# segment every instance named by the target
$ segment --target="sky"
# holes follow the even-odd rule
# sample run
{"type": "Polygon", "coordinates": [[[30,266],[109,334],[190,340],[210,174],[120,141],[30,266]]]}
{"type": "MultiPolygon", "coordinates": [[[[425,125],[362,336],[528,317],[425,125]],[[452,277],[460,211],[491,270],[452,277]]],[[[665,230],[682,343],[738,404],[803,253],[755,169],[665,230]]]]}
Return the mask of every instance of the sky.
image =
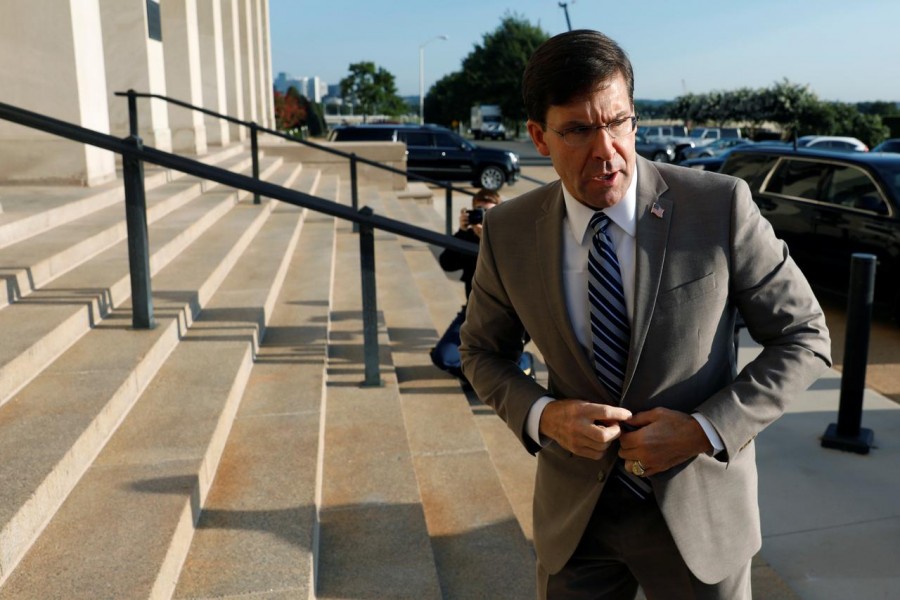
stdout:
{"type": "MultiPolygon", "coordinates": [[[[884,100],[900,102],[900,0],[650,0],[614,3],[600,0],[569,0],[565,3],[572,28],[597,29],[613,38],[627,51],[635,69],[635,98],[666,100],[688,93],[734,90],[742,87],[765,88],[784,79],[807,86],[822,100],[849,102],[884,100]]],[[[418,95],[420,46],[424,45],[424,90],[445,75],[461,70],[462,60],[509,14],[521,17],[552,35],[567,31],[566,13],[556,0],[269,0],[273,73],[285,72],[296,78],[317,76],[332,85],[347,75],[350,63],[370,61],[394,74],[399,95],[418,95]]]]}

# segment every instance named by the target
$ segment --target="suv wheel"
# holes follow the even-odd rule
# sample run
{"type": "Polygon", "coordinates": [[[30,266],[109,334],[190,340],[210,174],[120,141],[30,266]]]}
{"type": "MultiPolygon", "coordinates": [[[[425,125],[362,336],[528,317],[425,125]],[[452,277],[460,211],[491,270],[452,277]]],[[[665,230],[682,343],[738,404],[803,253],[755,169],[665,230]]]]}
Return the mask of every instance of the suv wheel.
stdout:
{"type": "Polygon", "coordinates": [[[483,188],[488,190],[495,191],[499,190],[505,182],[506,176],[503,169],[494,165],[487,165],[481,172],[478,179],[478,185],[483,188]]]}
{"type": "Polygon", "coordinates": [[[652,155],[652,160],[656,162],[669,162],[669,156],[666,152],[658,151],[652,155]]]}

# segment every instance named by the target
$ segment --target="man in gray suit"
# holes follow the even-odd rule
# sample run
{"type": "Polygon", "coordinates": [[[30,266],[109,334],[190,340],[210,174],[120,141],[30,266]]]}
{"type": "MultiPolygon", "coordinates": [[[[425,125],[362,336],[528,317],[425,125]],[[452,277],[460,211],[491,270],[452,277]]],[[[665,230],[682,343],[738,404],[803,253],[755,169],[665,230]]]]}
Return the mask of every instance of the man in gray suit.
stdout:
{"type": "Polygon", "coordinates": [[[486,219],[461,346],[464,373],[480,397],[503,418],[528,451],[539,456],[534,497],[534,533],[540,599],[632,599],[640,585],[649,599],[706,598],[725,600],[750,599],[750,559],[761,546],[754,436],[781,415],[789,398],[805,389],[830,363],[830,342],[821,309],[801,272],[754,205],[746,183],[735,178],[647,161],[636,156],[632,66],[622,48],[601,33],[583,30],[560,34],[539,47],[526,68],[523,86],[529,132],[539,152],[551,158],[560,180],[494,208],[486,219]],[[547,389],[523,375],[516,363],[526,329],[542,353],[550,375],[547,389]],[[733,335],[738,310],[763,351],[738,374],[733,335]]]}

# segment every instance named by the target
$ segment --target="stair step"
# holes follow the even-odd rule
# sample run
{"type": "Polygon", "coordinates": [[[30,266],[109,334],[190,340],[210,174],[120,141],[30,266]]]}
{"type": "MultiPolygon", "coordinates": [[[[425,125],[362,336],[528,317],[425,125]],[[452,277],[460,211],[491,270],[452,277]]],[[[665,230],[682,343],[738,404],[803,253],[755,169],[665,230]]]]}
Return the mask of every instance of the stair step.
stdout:
{"type": "MultiPolygon", "coordinates": [[[[203,510],[173,598],[238,598],[268,591],[286,598],[314,598],[314,554],[319,540],[316,498],[328,331],[327,323],[334,257],[335,220],[312,212],[305,217],[302,235],[294,252],[282,292],[257,356],[213,486],[203,510]]],[[[325,178],[316,195],[328,199],[337,200],[338,182],[336,175],[325,178]]]]}
{"type": "MultiPolygon", "coordinates": [[[[7,337],[6,343],[0,346],[0,406],[42,369],[116,307],[131,295],[127,240],[122,240],[18,302],[0,310],[0,329],[7,337]]],[[[233,191],[223,188],[195,198],[149,226],[150,258],[150,274],[157,272],[228,211],[236,201],[233,191]]]]}
{"type": "MultiPolygon", "coordinates": [[[[524,598],[534,595],[534,554],[508,501],[466,397],[455,380],[432,365],[428,352],[438,338],[438,331],[428,310],[427,299],[442,296],[449,282],[426,244],[398,237],[395,243],[382,243],[377,251],[380,305],[384,313],[402,399],[403,412],[444,597],[524,598]]],[[[381,194],[385,214],[403,211],[394,196],[381,194]]],[[[448,324],[460,306],[454,302],[455,309],[443,326],[448,324]]]]}
{"type": "MultiPolygon", "coordinates": [[[[4,187],[2,197],[3,210],[0,214],[0,248],[13,244],[108,206],[121,203],[124,197],[122,180],[120,175],[116,180],[91,188],[68,186],[14,186],[4,187]]],[[[148,191],[183,176],[179,173],[151,165],[145,165],[145,190],[148,191]]],[[[219,164],[226,160],[246,151],[240,143],[199,158],[207,164],[219,164]]]]}
{"type": "MultiPolygon", "coordinates": [[[[515,513],[526,539],[533,540],[532,509],[536,462],[524,449],[505,423],[488,407],[480,403],[470,390],[473,413],[481,434],[507,497],[515,513]]],[[[414,274],[415,282],[425,302],[435,324],[438,334],[442,334],[465,300],[464,285],[458,281],[459,272],[444,273],[437,260],[442,248],[430,246],[430,252],[425,252],[422,247],[406,245],[406,258],[414,274]]],[[[422,226],[434,228],[442,227],[443,218],[430,207],[415,203],[403,201],[396,204],[386,203],[387,210],[393,210],[398,218],[405,218],[422,226]]],[[[546,370],[543,365],[541,355],[533,343],[526,348],[534,355],[538,380],[546,383],[546,370]]]]}
{"type": "MultiPolygon", "coordinates": [[[[50,281],[126,237],[127,233],[123,204],[118,202],[112,206],[98,210],[54,228],[52,235],[35,236],[0,250],[0,265],[9,265],[0,267],[0,278],[5,279],[8,293],[0,298],[0,308],[23,298],[50,281]]],[[[147,222],[152,223],[201,194],[200,182],[177,182],[147,192],[147,222]]]]}
{"type": "MultiPolygon", "coordinates": [[[[0,308],[21,299],[48,282],[126,237],[127,231],[124,216],[122,186],[120,181],[118,203],[95,210],[54,227],[52,235],[33,236],[0,250],[0,279],[6,280],[7,294],[0,296],[0,308]]],[[[213,189],[218,185],[183,176],[177,181],[146,190],[147,222],[152,223],[204,192],[213,189]]],[[[225,161],[226,168],[237,171],[249,170],[250,158],[239,158],[225,161]]],[[[281,163],[282,159],[263,159],[260,172],[265,175],[273,173],[281,163]]],[[[35,202],[41,201],[42,189],[34,189],[29,193],[35,202]]],[[[60,188],[66,192],[81,193],[82,188],[60,188]]]]}
{"type": "MultiPolygon", "coordinates": [[[[7,576],[37,536],[170,353],[202,307],[206,304],[242,251],[241,239],[250,240],[250,225],[265,215],[261,208],[243,203],[209,230],[198,243],[191,246],[153,279],[156,329],[138,332],[130,329],[131,315],[128,302],[108,316],[0,409],[0,480],[6,482],[0,489],[0,580],[7,576]]],[[[289,185],[296,174],[296,167],[284,167],[278,177],[289,185]]]]}
{"type": "Polygon", "coordinates": [[[0,591],[0,598],[124,598],[170,597],[190,543],[196,518],[215,472],[251,368],[253,352],[267,320],[301,223],[299,208],[267,219],[276,203],[268,202],[261,206],[241,204],[171,265],[168,282],[162,272],[158,278],[160,298],[200,298],[203,310],[130,411],[0,591]],[[214,291],[185,292],[185,275],[192,271],[191,265],[181,264],[185,272],[174,273],[175,263],[205,263],[209,274],[211,253],[222,257],[220,265],[208,278],[221,281],[208,303],[201,299],[214,291]],[[84,548],[86,552],[71,552],[72,548],[84,548]],[[223,248],[215,253],[210,247],[217,245],[223,248]],[[167,283],[183,286],[174,290],[167,283]]]}
{"type": "Polygon", "coordinates": [[[349,224],[339,222],[334,280],[342,283],[335,293],[330,322],[329,347],[320,520],[320,545],[317,593],[319,599],[368,597],[434,599],[442,597],[404,426],[400,399],[383,329],[380,335],[383,387],[364,387],[360,385],[364,379],[359,264],[359,243],[349,224]]]}

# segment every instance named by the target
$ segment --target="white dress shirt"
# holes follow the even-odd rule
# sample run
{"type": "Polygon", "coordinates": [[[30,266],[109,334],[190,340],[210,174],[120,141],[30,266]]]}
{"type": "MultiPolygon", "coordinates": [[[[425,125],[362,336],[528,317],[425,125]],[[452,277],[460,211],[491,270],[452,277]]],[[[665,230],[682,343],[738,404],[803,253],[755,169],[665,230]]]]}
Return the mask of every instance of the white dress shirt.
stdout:
{"type": "MultiPolygon", "coordinates": [[[[575,334],[586,355],[591,357],[592,339],[590,323],[590,310],[587,292],[588,282],[588,256],[592,241],[592,233],[587,226],[596,211],[576,200],[563,184],[563,190],[566,212],[563,222],[563,282],[568,315],[575,334]]],[[[607,232],[614,246],[620,267],[629,320],[633,321],[636,248],[636,195],[638,174],[637,170],[624,196],[618,203],[604,210],[612,222],[607,232]]],[[[545,445],[550,441],[539,434],[540,417],[546,405],[555,400],[548,396],[543,396],[530,408],[526,423],[526,433],[538,444],[545,445]]],[[[700,413],[691,414],[700,424],[713,446],[713,454],[723,450],[724,445],[711,423],[700,413]]]]}

